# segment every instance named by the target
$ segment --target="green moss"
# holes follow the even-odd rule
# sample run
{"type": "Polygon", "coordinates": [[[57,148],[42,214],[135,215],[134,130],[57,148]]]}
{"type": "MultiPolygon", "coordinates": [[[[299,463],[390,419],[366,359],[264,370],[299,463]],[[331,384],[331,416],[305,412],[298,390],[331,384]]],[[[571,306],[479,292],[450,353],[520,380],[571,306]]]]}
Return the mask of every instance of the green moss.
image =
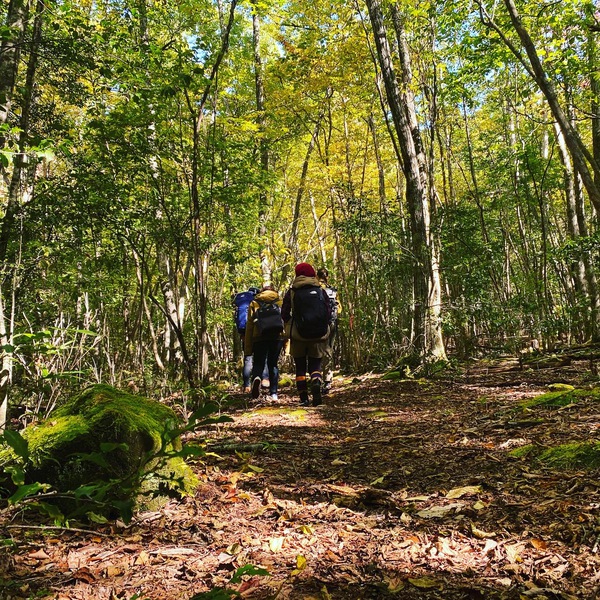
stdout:
{"type": "Polygon", "coordinates": [[[541,453],[537,460],[554,468],[571,469],[583,468],[592,469],[600,468],[600,442],[576,442],[562,445],[548,449],[541,453]]]}
{"type": "Polygon", "coordinates": [[[584,399],[591,399],[595,401],[600,400],[600,388],[586,389],[576,389],[571,389],[556,391],[551,391],[528,400],[520,404],[524,408],[546,407],[553,408],[558,408],[570,405],[584,399]]]}
{"type": "MultiPolygon", "coordinates": [[[[164,434],[178,426],[178,418],[170,408],[158,402],[117,390],[107,385],[95,385],[86,389],[79,395],[59,408],[45,421],[22,432],[29,445],[30,461],[26,468],[27,482],[50,483],[58,492],[68,492],[95,481],[124,481],[129,478],[133,482],[149,479],[150,486],[152,478],[144,474],[156,470],[162,488],[169,487],[168,479],[173,473],[174,486],[184,492],[194,489],[198,482],[189,466],[179,457],[148,461],[148,457],[164,450],[180,450],[181,442],[177,439],[166,448],[162,448],[164,434]],[[113,449],[104,453],[105,444],[113,449]]],[[[18,459],[11,449],[3,449],[0,453],[0,466],[6,466],[18,459]]],[[[135,484],[120,491],[123,495],[132,494],[135,484]]]]}
{"type": "Polygon", "coordinates": [[[535,446],[531,445],[526,445],[521,447],[510,450],[508,454],[515,458],[524,458],[528,456],[535,451],[535,446]]]}
{"type": "Polygon", "coordinates": [[[382,376],[381,379],[386,380],[396,381],[406,379],[408,375],[405,371],[389,371],[382,376]]]}
{"type": "Polygon", "coordinates": [[[548,389],[553,392],[567,392],[572,391],[576,388],[575,387],[571,385],[562,383],[554,383],[548,385],[548,389]]]}
{"type": "Polygon", "coordinates": [[[123,425],[127,425],[131,430],[148,434],[152,441],[152,450],[160,447],[162,433],[169,422],[176,423],[178,419],[173,411],[169,407],[143,397],[133,395],[103,384],[99,384],[90,387],[85,390],[76,398],[57,409],[53,414],[52,419],[63,416],[80,416],[87,422],[89,431],[101,429],[103,438],[113,438],[122,431],[123,425]]]}

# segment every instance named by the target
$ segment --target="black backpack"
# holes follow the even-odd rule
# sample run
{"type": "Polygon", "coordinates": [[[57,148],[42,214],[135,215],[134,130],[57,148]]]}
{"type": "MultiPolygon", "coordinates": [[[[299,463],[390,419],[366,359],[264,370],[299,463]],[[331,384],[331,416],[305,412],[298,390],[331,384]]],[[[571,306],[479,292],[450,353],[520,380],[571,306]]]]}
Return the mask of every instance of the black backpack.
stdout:
{"type": "Polygon", "coordinates": [[[261,301],[257,300],[259,306],[254,315],[254,322],[261,336],[266,337],[276,337],[280,335],[284,328],[280,306],[274,303],[261,301]]]}
{"type": "Polygon", "coordinates": [[[330,317],[328,308],[329,302],[327,295],[321,286],[314,286],[310,285],[297,288],[293,290],[293,303],[292,312],[295,325],[298,332],[302,338],[310,340],[321,339],[327,335],[330,317]]]}

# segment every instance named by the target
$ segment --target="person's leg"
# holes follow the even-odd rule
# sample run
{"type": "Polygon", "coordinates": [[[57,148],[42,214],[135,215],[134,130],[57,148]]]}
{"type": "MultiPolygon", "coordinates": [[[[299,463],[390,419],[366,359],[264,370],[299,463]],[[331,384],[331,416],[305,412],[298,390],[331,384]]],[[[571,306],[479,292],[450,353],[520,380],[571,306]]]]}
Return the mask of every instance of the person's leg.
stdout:
{"type": "Polygon", "coordinates": [[[306,356],[299,356],[294,358],[296,374],[296,387],[300,397],[300,406],[309,406],[307,383],[306,375],[307,373],[307,360],[306,356]]]}
{"type": "Polygon", "coordinates": [[[252,383],[252,388],[251,393],[253,398],[257,398],[260,395],[261,379],[262,370],[266,360],[268,351],[268,344],[263,341],[258,341],[253,344],[253,352],[252,383]]]}
{"type": "Polygon", "coordinates": [[[323,380],[322,393],[325,394],[329,393],[333,380],[334,358],[334,351],[333,349],[335,340],[337,333],[337,327],[334,326],[328,340],[328,344],[327,351],[324,356],[322,364],[323,380]]]}
{"type": "Polygon", "coordinates": [[[307,365],[311,381],[311,392],[313,399],[313,406],[319,406],[322,402],[322,359],[320,358],[309,356],[307,365]]]}
{"type": "Polygon", "coordinates": [[[267,360],[269,381],[269,395],[275,400],[277,399],[278,385],[279,378],[278,361],[282,345],[281,344],[280,340],[274,340],[269,343],[269,347],[267,356],[267,360]]]}
{"type": "Polygon", "coordinates": [[[269,386],[269,372],[268,361],[268,357],[266,357],[261,377],[262,377],[262,381],[261,384],[263,388],[267,389],[269,386]]]}
{"type": "Polygon", "coordinates": [[[250,390],[252,369],[253,365],[253,359],[252,355],[247,355],[249,356],[244,356],[243,371],[242,370],[244,392],[249,392],[250,390]]]}

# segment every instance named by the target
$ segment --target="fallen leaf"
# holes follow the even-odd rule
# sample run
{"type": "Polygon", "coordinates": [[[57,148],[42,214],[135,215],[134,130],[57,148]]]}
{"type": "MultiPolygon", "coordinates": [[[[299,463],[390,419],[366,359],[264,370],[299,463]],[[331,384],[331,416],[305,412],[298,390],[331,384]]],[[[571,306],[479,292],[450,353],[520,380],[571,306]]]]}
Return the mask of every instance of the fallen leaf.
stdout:
{"type": "Polygon", "coordinates": [[[423,518],[439,518],[444,517],[456,509],[465,506],[461,503],[454,503],[449,505],[443,506],[435,506],[429,509],[425,509],[415,513],[419,516],[423,518]]]}
{"type": "Polygon", "coordinates": [[[335,466],[339,466],[348,464],[348,463],[340,459],[336,459],[331,462],[331,465],[335,466]]]}
{"type": "Polygon", "coordinates": [[[145,565],[149,564],[150,560],[150,555],[145,551],[141,551],[137,558],[136,557],[135,564],[138,565],[145,565]]]}
{"type": "Polygon", "coordinates": [[[477,528],[474,524],[471,523],[471,530],[474,536],[480,539],[487,539],[495,537],[497,534],[494,532],[487,532],[477,528]]]}
{"type": "Polygon", "coordinates": [[[154,550],[149,553],[162,556],[182,556],[195,554],[198,552],[193,549],[182,547],[177,547],[175,548],[166,548],[154,550]]]}
{"type": "Polygon", "coordinates": [[[306,525],[302,525],[298,528],[300,532],[305,535],[312,535],[314,532],[312,528],[310,526],[306,525]]]}
{"type": "Polygon", "coordinates": [[[344,495],[353,496],[358,496],[357,491],[353,488],[349,486],[343,485],[330,485],[327,487],[333,491],[344,495]]]}
{"type": "Polygon", "coordinates": [[[291,573],[292,576],[296,575],[303,571],[307,566],[307,562],[306,558],[302,555],[297,555],[296,560],[296,567],[291,573]]]}
{"type": "Polygon", "coordinates": [[[269,539],[269,547],[271,551],[271,552],[275,553],[280,551],[281,550],[283,545],[284,537],[277,537],[269,539]]]}
{"type": "Polygon", "coordinates": [[[111,565],[109,565],[106,569],[106,575],[109,577],[115,577],[122,574],[123,570],[119,567],[111,565]]]}
{"type": "Polygon", "coordinates": [[[386,577],[385,582],[388,588],[389,592],[393,593],[397,593],[405,588],[405,580],[398,576],[396,577],[386,577]]]}
{"type": "Polygon", "coordinates": [[[217,557],[218,562],[221,564],[228,564],[233,562],[235,557],[232,555],[226,552],[221,552],[217,557]]]}
{"type": "Polygon", "coordinates": [[[481,486],[466,486],[464,487],[454,488],[447,493],[446,496],[447,499],[458,499],[468,495],[474,495],[479,494],[483,492],[481,486]]]}
{"type": "Polygon", "coordinates": [[[50,558],[50,556],[42,549],[38,550],[38,551],[28,554],[28,558],[39,560],[45,560],[50,558]]]}
{"type": "Polygon", "coordinates": [[[420,588],[426,589],[437,588],[441,589],[443,587],[439,581],[430,577],[422,577],[420,578],[409,578],[408,581],[414,586],[420,588]]]}
{"type": "Polygon", "coordinates": [[[520,555],[523,549],[523,544],[515,544],[513,545],[506,545],[505,548],[507,555],[508,560],[512,563],[521,563],[524,561],[520,555]]]}
{"type": "Polygon", "coordinates": [[[368,417],[372,418],[387,417],[387,413],[384,411],[380,410],[376,410],[367,415],[368,417]]]}
{"type": "Polygon", "coordinates": [[[96,577],[88,567],[82,567],[73,573],[72,577],[76,580],[84,582],[88,584],[92,584],[96,579],[96,577]]]}

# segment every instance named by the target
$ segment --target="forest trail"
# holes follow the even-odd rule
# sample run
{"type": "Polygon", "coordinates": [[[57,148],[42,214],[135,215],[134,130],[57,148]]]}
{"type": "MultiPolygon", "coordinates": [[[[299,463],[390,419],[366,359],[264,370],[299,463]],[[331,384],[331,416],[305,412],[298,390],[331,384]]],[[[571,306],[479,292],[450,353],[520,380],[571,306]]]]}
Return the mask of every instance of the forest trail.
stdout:
{"type": "MultiPolygon", "coordinates": [[[[521,403],[546,391],[549,383],[580,382],[585,365],[524,371],[514,362],[479,365],[450,380],[387,381],[376,375],[338,379],[325,407],[299,409],[294,395],[283,390],[276,405],[233,396],[234,403],[226,411],[235,421],[198,435],[207,437],[210,454],[197,469],[204,481],[196,496],[138,516],[128,528],[101,527],[97,532],[3,528],[3,537],[12,536],[19,550],[0,564],[11,572],[13,583],[2,598],[35,598],[113,600],[117,599],[186,600],[215,587],[228,587],[251,599],[338,600],[383,599],[592,599],[600,597],[599,513],[600,479],[598,472],[551,470],[510,454],[511,450],[531,444],[544,446],[599,438],[598,406],[588,399],[562,409],[524,409],[521,403]],[[229,584],[237,568],[249,564],[266,569],[270,575],[244,576],[242,583],[229,584]]],[[[210,599],[230,598],[214,592],[210,599]]]]}

